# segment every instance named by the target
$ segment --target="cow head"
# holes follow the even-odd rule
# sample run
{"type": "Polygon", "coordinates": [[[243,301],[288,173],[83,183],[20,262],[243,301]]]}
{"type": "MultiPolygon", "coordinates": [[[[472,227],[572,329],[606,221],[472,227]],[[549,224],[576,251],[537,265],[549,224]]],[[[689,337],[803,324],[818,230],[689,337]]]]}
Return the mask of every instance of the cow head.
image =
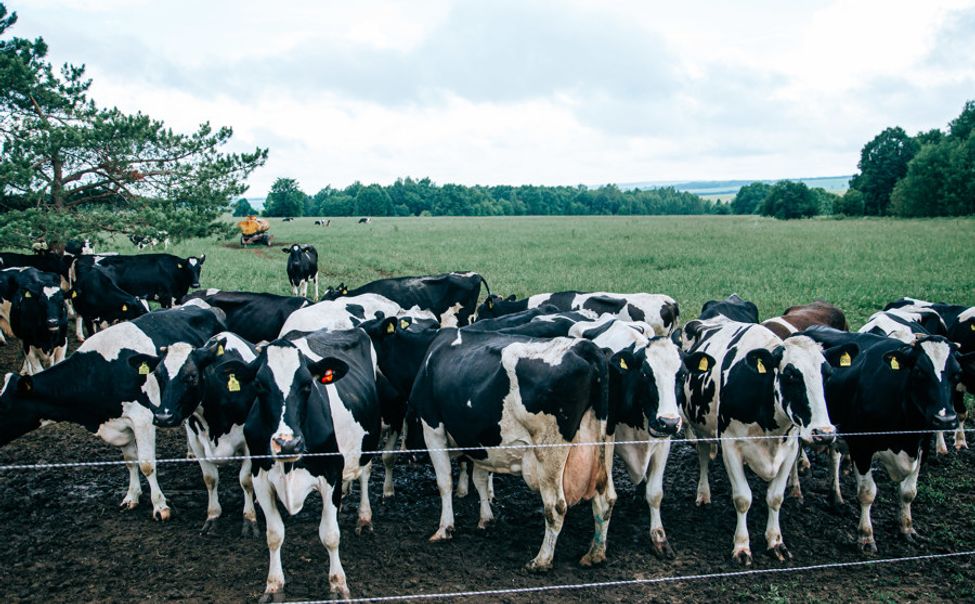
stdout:
{"type": "Polygon", "coordinates": [[[343,377],[350,368],[345,362],[330,356],[318,361],[310,361],[288,340],[275,340],[264,348],[258,358],[250,364],[229,365],[225,371],[234,371],[241,383],[254,381],[257,397],[245,424],[245,434],[249,445],[254,442],[258,449],[254,454],[261,454],[265,449],[276,461],[296,461],[307,449],[322,450],[326,444],[316,440],[334,438],[333,431],[327,429],[321,410],[326,403],[326,388],[343,377]],[[321,428],[309,434],[306,429],[309,425],[321,428]]]}
{"type": "Polygon", "coordinates": [[[19,279],[18,288],[13,296],[12,305],[19,308],[20,319],[24,324],[45,332],[52,337],[56,337],[67,329],[67,309],[65,303],[64,293],[60,286],[60,278],[52,274],[42,274],[38,279],[19,279]]]}
{"type": "Polygon", "coordinates": [[[336,286],[327,288],[319,301],[328,301],[335,300],[341,297],[349,295],[349,289],[343,282],[336,286]]]}
{"type": "Polygon", "coordinates": [[[713,364],[714,359],[705,353],[696,353],[694,360],[698,361],[689,368],[685,365],[682,353],[669,337],[654,337],[643,347],[630,346],[615,354],[610,360],[610,385],[612,394],[620,393],[620,421],[631,423],[634,418],[633,411],[640,413],[639,423],[654,437],[669,437],[679,432],[682,426],[680,411],[684,397],[684,381],[688,370],[699,372],[702,365],[706,371],[709,363],[713,364]],[[627,422],[627,415],[632,419],[627,422]]]}
{"type": "Polygon", "coordinates": [[[901,378],[909,412],[920,414],[928,427],[938,430],[949,430],[957,427],[958,419],[952,404],[952,392],[957,386],[962,377],[962,370],[954,345],[942,336],[921,336],[911,345],[904,345],[894,350],[886,352],[882,357],[881,369],[885,374],[901,378]]]}
{"type": "Polygon", "coordinates": [[[178,268],[183,271],[186,276],[190,281],[190,287],[195,288],[200,288],[200,279],[202,267],[207,256],[204,254],[199,257],[189,257],[184,259],[178,263],[178,268]]]}
{"type": "Polygon", "coordinates": [[[505,299],[498,295],[490,294],[485,300],[476,310],[474,318],[475,322],[479,320],[499,317],[508,314],[517,310],[524,310],[524,308],[511,308],[511,303],[516,301],[516,296],[512,294],[505,299]]]}
{"type": "MultiPolygon", "coordinates": [[[[159,349],[163,356],[155,361],[155,366],[147,377],[142,389],[149,402],[149,408],[153,413],[153,421],[158,427],[174,427],[180,425],[196,408],[203,399],[203,371],[214,360],[216,353],[216,347],[197,350],[189,343],[179,342],[159,349]]],[[[133,358],[129,364],[145,362],[140,358],[133,358]]]]}
{"type": "Polygon", "coordinates": [[[430,345],[439,332],[439,325],[435,319],[415,319],[411,317],[389,317],[366,321],[359,326],[369,335],[376,352],[379,369],[391,384],[403,395],[408,395],[423,359],[430,345]]]}
{"type": "Polygon", "coordinates": [[[771,351],[761,348],[750,351],[746,356],[746,362],[751,369],[759,374],[772,373],[774,378],[773,387],[775,405],[799,430],[799,435],[804,441],[819,444],[830,444],[835,438],[836,430],[829,417],[825,398],[824,383],[832,370],[819,344],[807,336],[792,336],[785,339],[782,344],[771,351]]]}

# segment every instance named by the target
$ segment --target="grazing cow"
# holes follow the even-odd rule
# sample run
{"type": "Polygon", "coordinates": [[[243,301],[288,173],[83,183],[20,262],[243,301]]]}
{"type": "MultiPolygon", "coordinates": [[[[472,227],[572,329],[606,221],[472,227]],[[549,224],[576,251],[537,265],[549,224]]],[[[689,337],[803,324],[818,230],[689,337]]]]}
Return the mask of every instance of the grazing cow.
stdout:
{"type": "Polygon", "coordinates": [[[199,462],[208,494],[207,518],[201,530],[203,534],[212,533],[222,512],[218,494],[219,478],[218,465],[224,463],[219,458],[243,456],[239,477],[244,496],[242,536],[258,536],[253,493],[251,462],[242,429],[257,394],[253,383],[239,381],[234,373],[223,370],[229,364],[251,363],[257,356],[257,348],[231,332],[222,332],[211,338],[200,349],[182,341],[168,347],[143,387],[158,427],[174,427],[185,423],[189,449],[199,462]]]}
{"type": "Polygon", "coordinates": [[[84,270],[96,265],[106,271],[120,288],[129,293],[140,298],[158,301],[163,308],[170,308],[177,301],[183,298],[191,288],[199,288],[200,275],[206,256],[182,258],[169,254],[142,254],[140,255],[106,255],[84,256],[78,259],[76,273],[79,277],[84,270]]]}
{"type": "Polygon", "coordinates": [[[168,249],[170,242],[168,232],[163,230],[158,232],[156,235],[145,235],[133,234],[129,235],[129,240],[140,250],[157,246],[162,242],[164,246],[164,249],[168,249]]]}
{"type": "Polygon", "coordinates": [[[308,283],[314,280],[315,288],[315,299],[317,300],[319,295],[318,272],[318,254],[314,246],[309,244],[293,244],[289,247],[282,248],[283,252],[289,254],[287,262],[287,272],[293,295],[298,296],[299,287],[301,291],[301,296],[307,297],[308,283]]]}
{"type": "Polygon", "coordinates": [[[452,272],[447,274],[393,278],[374,281],[350,291],[344,284],[326,290],[323,300],[335,300],[342,297],[364,294],[378,294],[395,302],[405,309],[416,306],[420,309],[432,312],[444,327],[457,327],[467,325],[476,307],[482,282],[490,295],[490,289],[485,279],[476,272],[452,272]]]}
{"type": "Polygon", "coordinates": [[[513,295],[504,300],[499,296],[491,295],[478,307],[475,322],[487,318],[494,318],[547,304],[555,305],[560,311],[587,310],[594,312],[598,315],[608,313],[626,321],[641,321],[651,326],[657,335],[670,335],[678,325],[679,311],[678,305],[671,297],[660,294],[633,293],[627,294],[599,292],[587,293],[569,291],[556,293],[537,294],[521,300],[515,300],[513,295]]]}
{"type": "MultiPolygon", "coordinates": [[[[744,468],[748,465],[768,486],[766,500],[769,512],[765,536],[769,552],[781,560],[792,557],[784,543],[779,522],[779,513],[788,479],[799,451],[799,439],[828,445],[834,439],[835,429],[828,416],[823,387],[824,376],[831,370],[819,344],[807,337],[793,336],[783,340],[761,325],[728,321],[704,326],[700,340],[691,348],[688,365],[697,365],[700,372],[690,374],[685,383],[684,415],[689,440],[720,438],[722,457],[731,485],[737,520],[732,559],[749,566],[752,560],[746,518],[752,499],[744,468]],[[699,356],[702,352],[713,358],[713,362],[699,356]]],[[[717,452],[714,444],[704,441],[697,443],[700,470],[696,504],[709,504],[708,462],[717,452]]]]}
{"type": "MultiPolygon", "coordinates": [[[[381,429],[376,390],[376,367],[369,338],[359,329],[343,332],[321,332],[303,337],[304,353],[295,342],[276,340],[263,349],[257,359],[249,364],[227,364],[223,370],[227,376],[233,374],[240,383],[256,382],[257,398],[244,427],[246,442],[253,459],[252,472],[255,494],[266,518],[270,562],[263,602],[283,599],[285,582],[280,552],[284,539],[284,524],[277,504],[278,500],[292,516],[300,511],[308,494],[315,489],[321,494],[323,509],[319,535],[329,554],[329,586],[332,593],[348,599],[349,593],[338,552],[340,537],[337,515],[344,482],[356,479],[368,471],[370,461],[362,452],[376,449],[381,429]],[[306,356],[310,348],[315,360],[306,356]]],[[[371,511],[359,507],[359,528],[368,526],[371,521],[371,511]]]]}
{"type": "Polygon", "coordinates": [[[334,330],[352,329],[364,321],[378,317],[397,316],[403,310],[398,304],[382,296],[375,294],[365,294],[332,301],[328,300],[304,307],[292,313],[285,321],[279,333],[280,338],[294,331],[309,333],[323,329],[334,330]]]}
{"type": "Polygon", "coordinates": [[[367,224],[371,223],[371,218],[367,217],[363,217],[358,220],[358,224],[367,224]]]}
{"type": "Polygon", "coordinates": [[[95,334],[62,362],[33,376],[6,375],[0,397],[0,447],[37,428],[44,420],[67,421],[80,424],[112,445],[120,447],[129,471],[129,487],[120,507],[130,509],[137,507],[141,493],[138,475],[140,469],[150,484],[154,518],[167,520],[170,512],[155,473],[155,429],[142,386],[151,370],[161,348],[181,341],[201,346],[209,337],[224,329],[218,309],[187,308],[149,313],[132,321],[117,324],[95,334]]]}
{"type": "MultiPolygon", "coordinates": [[[[877,552],[870,514],[877,490],[872,476],[871,463],[875,458],[880,461],[893,481],[897,483],[900,497],[900,532],[905,539],[913,542],[916,534],[911,518],[911,504],[916,496],[922,446],[927,436],[916,432],[927,430],[949,430],[957,427],[957,417],[952,408],[951,395],[960,377],[961,369],[951,343],[942,336],[921,336],[909,345],[897,339],[878,335],[842,332],[823,327],[812,327],[803,333],[829,348],[828,355],[839,360],[837,369],[827,381],[827,397],[830,415],[845,440],[852,460],[857,481],[857,495],[861,510],[858,543],[862,552],[871,553],[877,552]],[[897,434],[854,435],[861,432],[914,432],[897,434]]],[[[832,453],[834,477],[834,503],[842,504],[839,482],[840,454],[835,449],[832,453]]],[[[964,361],[975,366],[975,356],[964,361]]]]}
{"type": "MultiPolygon", "coordinates": [[[[958,346],[960,354],[969,354],[975,352],[975,307],[929,302],[912,298],[902,298],[886,306],[884,310],[902,308],[909,310],[929,309],[937,312],[945,325],[947,337],[958,346]]],[[[957,389],[953,396],[954,409],[959,418],[959,426],[955,433],[955,449],[968,448],[963,422],[967,419],[967,408],[964,402],[964,390],[975,395],[975,374],[969,373],[963,365],[963,388],[957,389]]],[[[946,449],[943,434],[939,433],[939,449],[946,449]]]]}
{"type": "Polygon", "coordinates": [[[67,311],[59,275],[27,267],[0,270],[0,323],[6,323],[11,335],[21,339],[25,359],[21,372],[29,375],[41,371],[45,365],[50,366],[63,361],[67,345],[67,311]]]}
{"type": "Polygon", "coordinates": [[[319,219],[314,222],[315,226],[329,227],[331,222],[330,219],[319,219]]]}
{"type": "Polygon", "coordinates": [[[85,238],[86,239],[74,239],[70,240],[65,244],[64,251],[64,255],[77,256],[94,254],[94,249],[89,239],[85,238]]]}
{"type": "Polygon", "coordinates": [[[201,299],[207,303],[224,311],[228,330],[253,343],[268,342],[277,338],[285,322],[292,313],[312,304],[307,298],[262,293],[212,290],[193,291],[182,299],[181,304],[193,299],[201,299]]]}
{"type": "Polygon", "coordinates": [[[844,313],[837,307],[827,302],[821,300],[817,300],[809,304],[794,306],[787,309],[781,316],[768,319],[761,324],[783,339],[814,325],[823,325],[843,331],[848,331],[849,327],[844,313]]]}
{"type": "Polygon", "coordinates": [[[79,342],[86,341],[83,324],[90,334],[118,322],[132,320],[149,312],[148,303],[120,289],[108,273],[98,266],[94,266],[87,270],[83,271],[68,293],[68,299],[72,304],[76,312],[76,336],[79,342]]]}
{"type": "Polygon", "coordinates": [[[295,220],[295,218],[293,217],[286,217],[282,219],[282,222],[290,222],[295,220]]]}
{"type": "Polygon", "coordinates": [[[580,560],[585,566],[605,561],[606,538],[611,509],[609,473],[612,450],[606,445],[608,412],[607,365],[601,350],[592,342],[567,338],[540,340],[521,336],[449,329],[443,329],[431,346],[410,396],[410,410],[419,420],[435,471],[442,504],[440,526],[430,541],[449,539],[453,530],[452,487],[448,447],[474,447],[479,449],[463,453],[475,465],[474,482],[481,499],[480,528],[493,520],[487,501],[489,472],[521,474],[531,489],[541,492],[546,528],[544,541],[536,557],[528,565],[529,569],[543,570],[551,567],[554,549],[568,507],[584,499],[592,499],[595,533],[589,552],[580,560]],[[583,446],[566,446],[572,443],[588,443],[583,446]]]}
{"type": "Polygon", "coordinates": [[[916,333],[947,336],[947,328],[938,313],[931,308],[911,307],[900,308],[877,312],[870,316],[865,324],[859,329],[857,333],[871,333],[895,338],[909,344],[914,341],[916,333]]]}

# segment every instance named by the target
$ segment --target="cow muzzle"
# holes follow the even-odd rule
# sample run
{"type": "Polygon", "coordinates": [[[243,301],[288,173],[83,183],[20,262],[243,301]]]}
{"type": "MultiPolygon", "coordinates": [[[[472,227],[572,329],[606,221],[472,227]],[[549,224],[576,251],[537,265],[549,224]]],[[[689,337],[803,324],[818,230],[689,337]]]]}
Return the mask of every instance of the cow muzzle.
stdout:
{"type": "Polygon", "coordinates": [[[61,326],[59,319],[49,319],[46,323],[48,331],[54,333],[59,331],[61,326]]]}
{"type": "Polygon", "coordinates": [[[299,435],[280,434],[272,437],[271,444],[271,452],[275,459],[292,462],[297,460],[306,450],[303,438],[299,435]]]}
{"type": "Polygon", "coordinates": [[[958,428],[958,417],[956,413],[942,410],[938,414],[933,417],[931,421],[932,427],[937,430],[952,430],[958,428]]]}
{"type": "Polygon", "coordinates": [[[153,423],[160,427],[174,427],[178,426],[180,422],[175,414],[167,410],[160,410],[155,412],[153,418],[153,423]]]}
{"type": "Polygon", "coordinates": [[[815,428],[811,430],[811,440],[812,444],[825,446],[833,444],[836,438],[836,431],[834,427],[830,427],[826,428],[815,428]]]}
{"type": "Polygon", "coordinates": [[[681,429],[682,419],[678,416],[657,416],[653,422],[649,425],[651,435],[657,437],[666,437],[675,435],[681,429]]]}

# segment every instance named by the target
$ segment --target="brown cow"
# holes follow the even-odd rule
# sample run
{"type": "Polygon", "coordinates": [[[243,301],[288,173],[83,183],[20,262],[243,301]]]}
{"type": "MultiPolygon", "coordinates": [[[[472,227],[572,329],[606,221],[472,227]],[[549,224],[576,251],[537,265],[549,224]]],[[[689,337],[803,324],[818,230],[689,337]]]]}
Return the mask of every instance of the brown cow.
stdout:
{"type": "Polygon", "coordinates": [[[813,325],[823,325],[846,331],[850,331],[844,313],[837,307],[820,299],[809,304],[790,307],[780,316],[763,321],[762,325],[783,339],[793,334],[803,330],[813,325]]]}

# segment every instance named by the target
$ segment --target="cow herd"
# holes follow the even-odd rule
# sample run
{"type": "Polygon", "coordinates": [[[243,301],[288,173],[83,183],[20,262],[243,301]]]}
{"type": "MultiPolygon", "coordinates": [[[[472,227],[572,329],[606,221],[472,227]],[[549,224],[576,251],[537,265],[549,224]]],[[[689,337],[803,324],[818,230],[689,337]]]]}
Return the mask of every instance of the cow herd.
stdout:
{"type": "Polygon", "coordinates": [[[900,488],[900,532],[911,541],[916,535],[911,518],[922,452],[931,433],[938,430],[938,452],[947,451],[941,431],[955,431],[955,447],[964,447],[964,391],[975,392],[975,308],[901,298],[873,316],[859,332],[850,332],[842,310],[819,300],[760,323],[756,305],[735,295],[705,304],[700,317],[680,326],[678,304],[665,294],[563,291],[521,298],[494,296],[479,273],[467,272],[379,280],[351,290],[342,283],[315,302],[297,294],[317,279],[317,254],[311,245],[284,247],[293,296],[198,289],[205,256],[184,258],[168,255],[0,255],[0,328],[23,342],[26,361],[20,373],[6,373],[0,393],[0,447],[50,421],[76,422],[123,451],[130,483],[120,506],[134,509],[141,499],[140,471],[149,485],[154,518],[166,521],[171,513],[156,474],[156,429],[184,427],[189,453],[199,461],[208,496],[204,534],[219,523],[218,466],[228,458],[242,461],[238,479],[244,492],[241,535],[258,535],[255,500],[263,512],[270,559],[264,601],[283,599],[285,580],[280,553],[285,534],[282,510],[295,515],[313,490],[321,494],[323,505],[319,536],[329,555],[328,583],[334,596],[350,596],[339,555],[338,507],[353,480],[360,484],[356,532],[372,529],[369,478],[375,456],[385,464],[383,497],[394,496],[393,457],[398,446],[426,450],[434,468],[442,512],[431,541],[449,540],[454,529],[453,494],[466,495],[470,479],[480,500],[479,529],[492,523],[493,473],[518,474],[542,499],[546,533],[529,569],[549,569],[568,506],[590,500],[594,522],[592,543],[580,564],[594,565],[606,559],[608,528],[616,497],[612,465],[619,462],[634,484],[645,482],[652,550],[663,558],[674,555],[660,515],[664,475],[673,437],[682,431],[697,449],[700,467],[696,504],[710,504],[709,465],[720,450],[738,517],[731,557],[746,565],[752,558],[746,519],[752,498],[744,467],[768,483],[765,542],[773,557],[789,559],[778,516],[788,486],[801,497],[798,468],[808,464],[803,444],[830,451],[836,503],[844,455],[851,459],[861,511],[858,542],[864,552],[876,551],[870,512],[876,493],[871,467],[877,459],[900,488]],[[78,316],[78,349],[66,356],[68,311],[78,316]],[[455,482],[450,459],[459,457],[461,473],[455,482]],[[149,312],[149,299],[163,308],[149,312]]]}

